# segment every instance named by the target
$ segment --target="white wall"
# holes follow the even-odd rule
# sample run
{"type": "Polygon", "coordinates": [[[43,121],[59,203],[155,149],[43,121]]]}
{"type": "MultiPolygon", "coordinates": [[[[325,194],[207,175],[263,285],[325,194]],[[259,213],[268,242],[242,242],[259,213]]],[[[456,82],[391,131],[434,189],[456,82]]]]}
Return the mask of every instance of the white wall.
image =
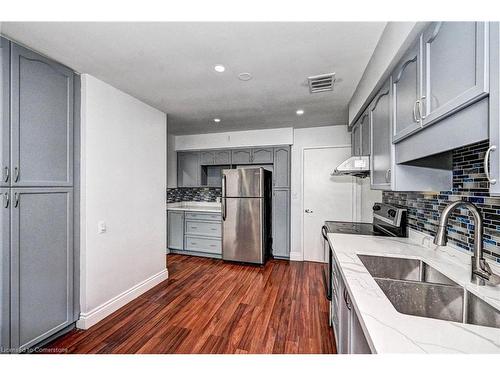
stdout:
{"type": "Polygon", "coordinates": [[[371,93],[379,86],[383,83],[383,79],[388,76],[405,51],[427,24],[424,22],[388,22],[388,23],[381,36],[379,41],[360,81],[349,103],[349,125],[354,119],[365,104],[369,99],[371,93]]]}
{"type": "Polygon", "coordinates": [[[230,132],[187,135],[180,135],[175,137],[175,142],[176,150],[216,149],[217,148],[236,147],[259,146],[293,144],[293,128],[279,128],[277,129],[268,129],[230,132]]]}
{"type": "Polygon", "coordinates": [[[175,135],[168,134],[167,139],[167,188],[177,188],[177,158],[175,142],[175,135]]]}
{"type": "Polygon", "coordinates": [[[89,327],[167,277],[165,260],[166,240],[166,115],[132,97],[89,75],[82,75],[82,98],[81,119],[82,137],[81,160],[81,317],[77,324],[81,329],[89,327]],[[106,221],[107,233],[98,234],[98,221],[106,221]]]}
{"type": "Polygon", "coordinates": [[[373,219],[373,212],[372,208],[375,202],[382,202],[382,191],[378,190],[371,190],[370,185],[370,178],[368,177],[366,178],[356,178],[356,212],[356,221],[365,222],[371,223],[373,219]]]}

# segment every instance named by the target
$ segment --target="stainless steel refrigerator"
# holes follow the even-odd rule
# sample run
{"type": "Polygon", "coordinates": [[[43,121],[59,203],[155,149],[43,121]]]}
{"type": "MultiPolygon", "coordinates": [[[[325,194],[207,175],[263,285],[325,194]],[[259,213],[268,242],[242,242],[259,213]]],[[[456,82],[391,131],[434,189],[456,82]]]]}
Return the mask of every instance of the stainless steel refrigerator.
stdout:
{"type": "Polygon", "coordinates": [[[222,254],[224,260],[260,264],[264,264],[271,251],[272,245],[272,173],[262,168],[246,168],[244,169],[223,169],[222,174],[222,254]]]}

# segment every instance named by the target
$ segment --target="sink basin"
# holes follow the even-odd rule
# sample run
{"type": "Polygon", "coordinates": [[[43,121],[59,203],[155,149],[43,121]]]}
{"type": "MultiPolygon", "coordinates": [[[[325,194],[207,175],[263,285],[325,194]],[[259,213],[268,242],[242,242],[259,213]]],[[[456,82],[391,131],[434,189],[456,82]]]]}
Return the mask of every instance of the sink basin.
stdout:
{"type": "Polygon", "coordinates": [[[456,286],[458,285],[447,277],[423,261],[416,259],[389,257],[365,255],[358,255],[359,258],[371,275],[375,278],[385,278],[399,280],[416,281],[456,286]]]}
{"type": "Polygon", "coordinates": [[[438,271],[422,261],[414,259],[361,255],[357,255],[360,259],[386,296],[397,311],[404,314],[496,328],[500,328],[500,311],[460,286],[438,271]]]}

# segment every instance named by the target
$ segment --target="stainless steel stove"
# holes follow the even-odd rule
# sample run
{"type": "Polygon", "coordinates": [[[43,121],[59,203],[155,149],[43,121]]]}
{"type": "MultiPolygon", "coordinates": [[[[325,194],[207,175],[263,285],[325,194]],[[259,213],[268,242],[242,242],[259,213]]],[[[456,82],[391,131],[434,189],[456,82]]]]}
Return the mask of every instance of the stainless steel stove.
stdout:
{"type": "Polygon", "coordinates": [[[325,248],[328,252],[328,268],[326,280],[327,289],[326,294],[330,301],[332,296],[331,283],[333,252],[329,244],[327,236],[328,233],[350,234],[355,235],[382,236],[403,237],[407,237],[407,216],[406,209],[402,209],[394,206],[382,203],[376,203],[373,207],[373,219],[372,223],[351,222],[339,221],[326,221],[322,229],[322,233],[325,244],[325,248]]]}

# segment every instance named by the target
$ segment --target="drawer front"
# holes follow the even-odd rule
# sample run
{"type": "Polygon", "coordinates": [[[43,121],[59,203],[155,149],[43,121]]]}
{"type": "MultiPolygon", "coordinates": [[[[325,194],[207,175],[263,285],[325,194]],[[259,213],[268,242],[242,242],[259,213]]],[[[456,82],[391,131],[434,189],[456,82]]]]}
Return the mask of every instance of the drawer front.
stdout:
{"type": "Polygon", "coordinates": [[[202,236],[217,237],[221,238],[221,223],[213,221],[209,222],[206,222],[194,220],[186,220],[185,229],[185,234],[190,234],[202,236]]]}
{"type": "Polygon", "coordinates": [[[217,213],[196,212],[186,212],[185,215],[186,220],[190,220],[189,219],[193,220],[214,221],[222,221],[221,214],[217,213]]]}
{"type": "Polygon", "coordinates": [[[185,236],[185,250],[192,251],[210,253],[222,254],[222,248],[220,239],[209,238],[205,238],[190,236],[185,236]]]}

